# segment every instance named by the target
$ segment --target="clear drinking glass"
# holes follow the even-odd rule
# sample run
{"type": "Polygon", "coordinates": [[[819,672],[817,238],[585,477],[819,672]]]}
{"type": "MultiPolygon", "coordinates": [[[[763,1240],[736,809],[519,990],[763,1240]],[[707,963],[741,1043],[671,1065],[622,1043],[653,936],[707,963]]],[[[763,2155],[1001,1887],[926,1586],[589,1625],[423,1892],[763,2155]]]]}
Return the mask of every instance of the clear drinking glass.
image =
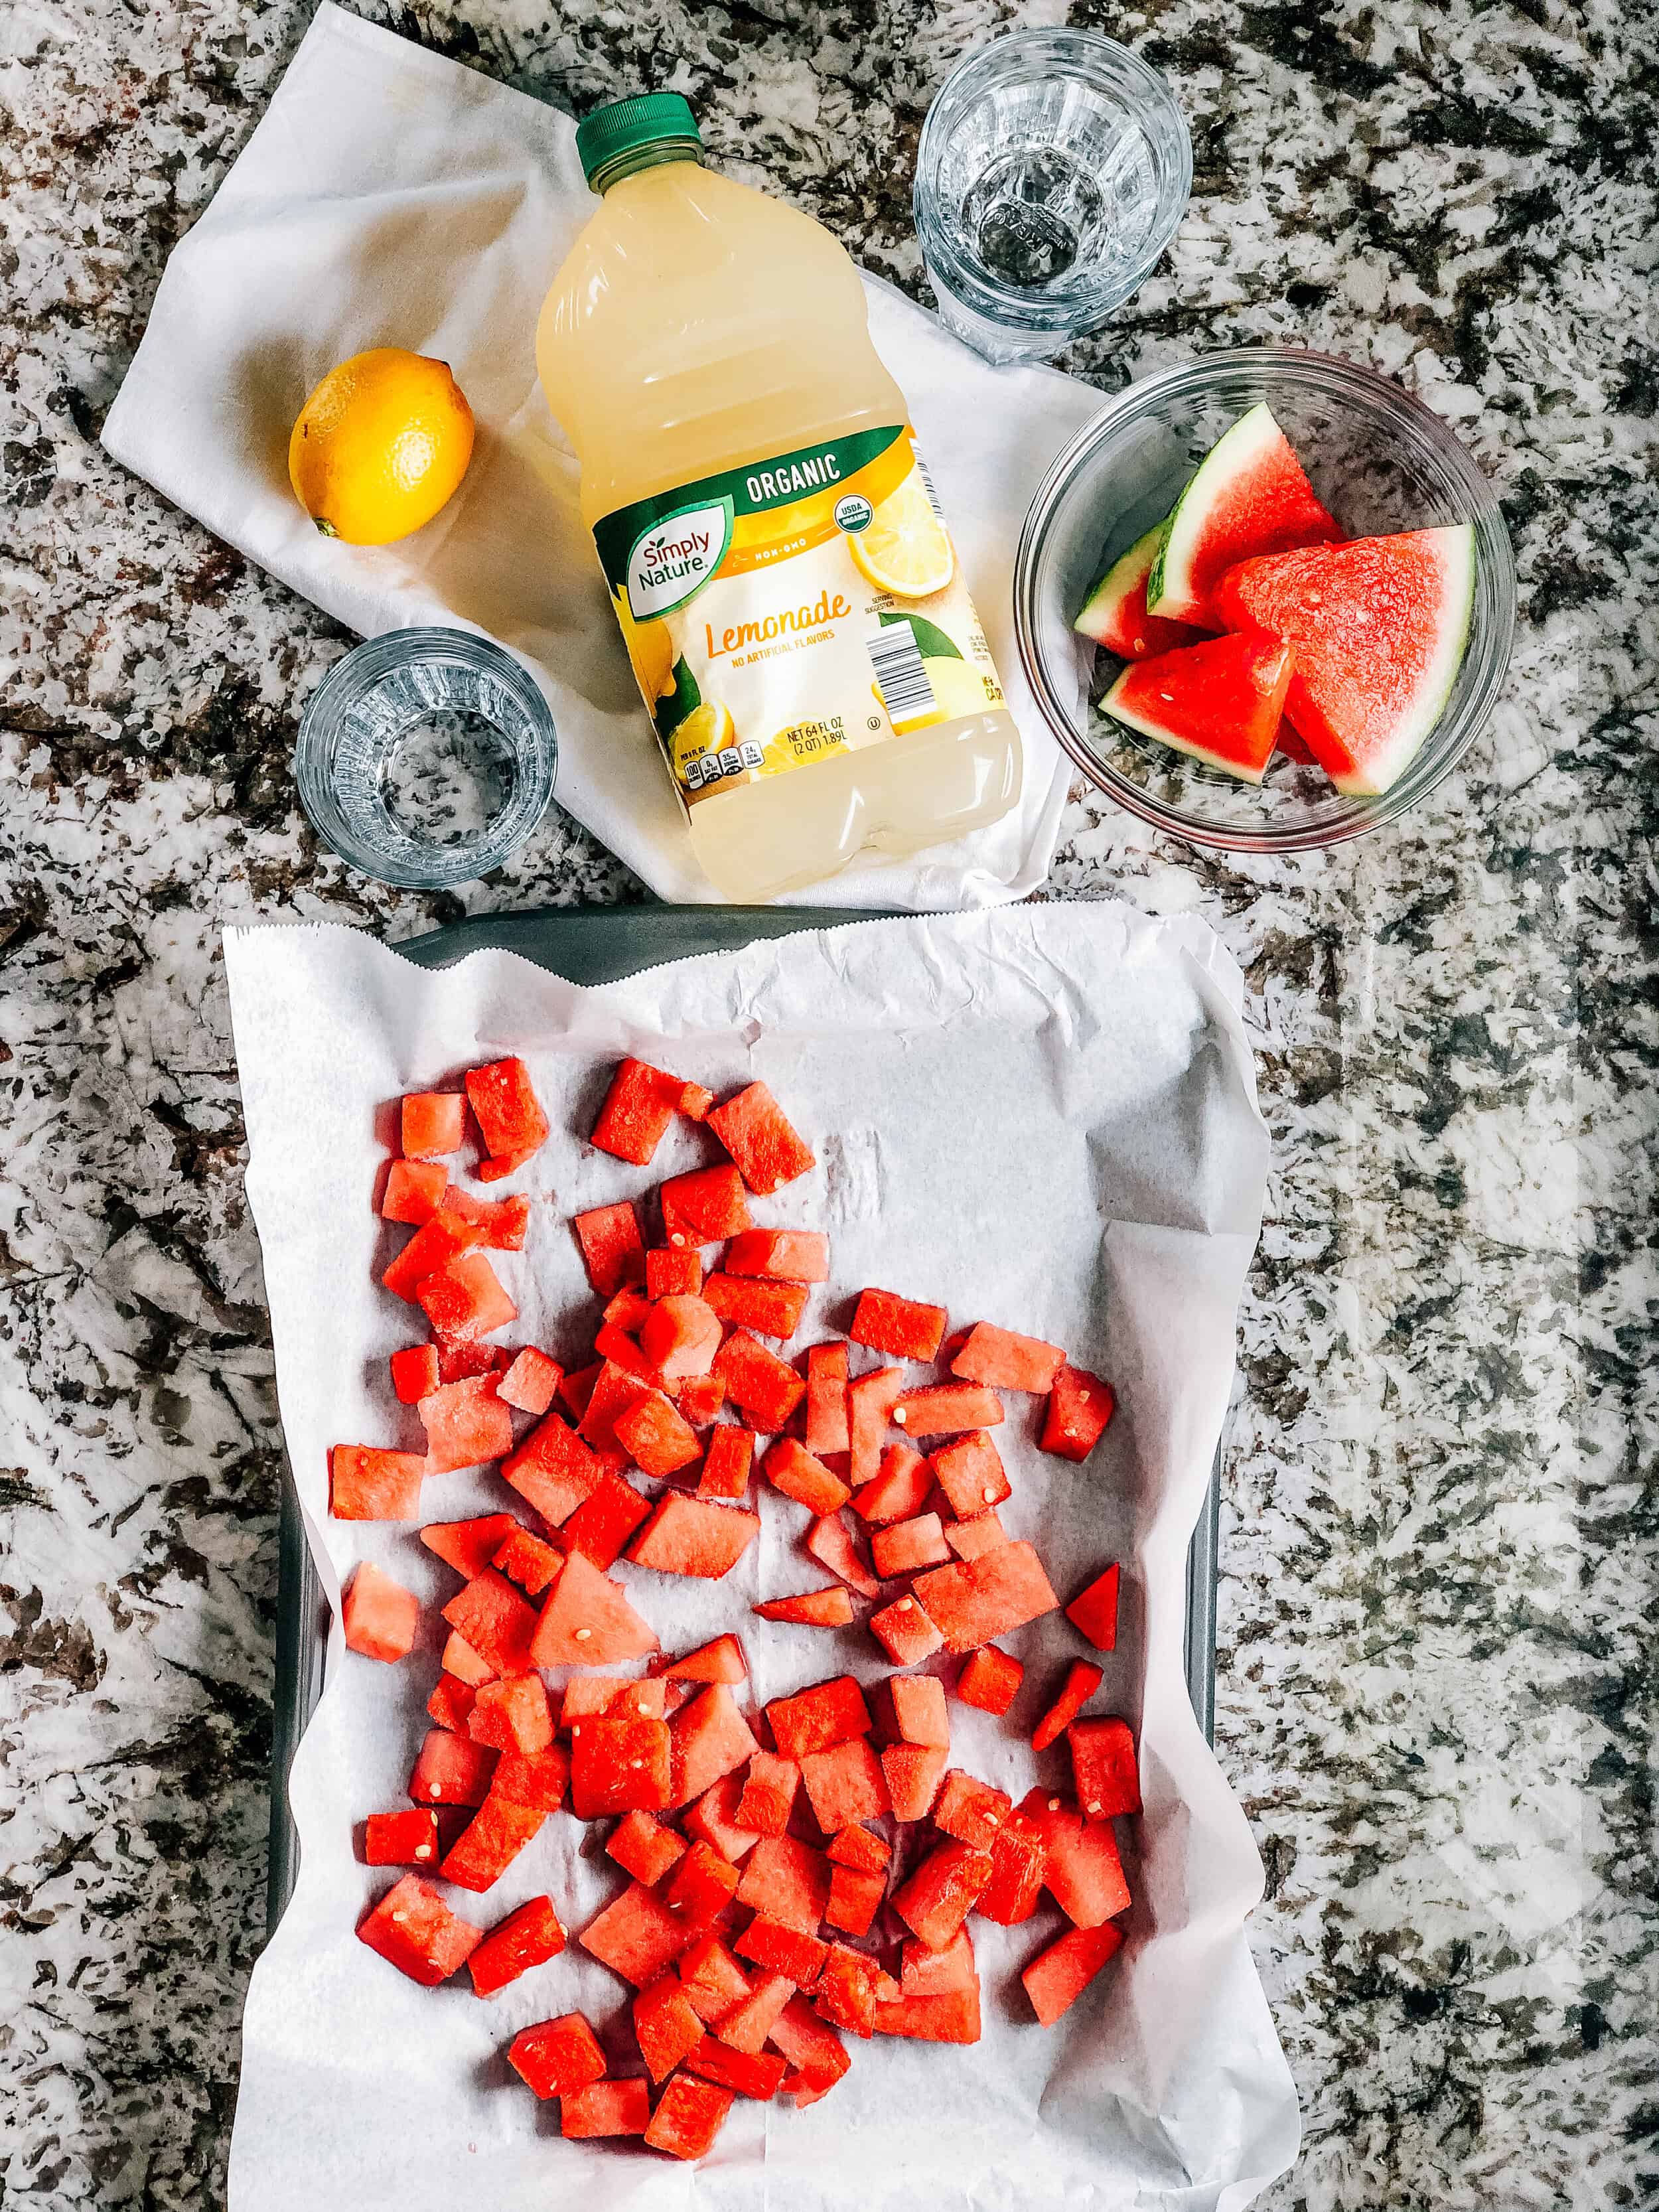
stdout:
{"type": "Polygon", "coordinates": [[[295,767],[301,800],[316,830],[332,848],[367,874],[406,889],[434,889],[475,879],[500,865],[537,825],[552,795],[557,757],[556,726],[531,675],[501,647],[469,631],[436,627],[389,631],[362,644],[334,665],[307,703],[301,724],[295,767]]]}
{"type": "Polygon", "coordinates": [[[919,241],[943,320],[987,358],[1000,362],[1043,357],[1099,325],[1143,283],[1176,232],[1190,194],[1193,161],[1188,128],[1166,81],[1128,49],[1095,32],[1057,29],[1012,33],[969,56],[947,78],[930,108],[921,133],[913,203],[919,241]]]}

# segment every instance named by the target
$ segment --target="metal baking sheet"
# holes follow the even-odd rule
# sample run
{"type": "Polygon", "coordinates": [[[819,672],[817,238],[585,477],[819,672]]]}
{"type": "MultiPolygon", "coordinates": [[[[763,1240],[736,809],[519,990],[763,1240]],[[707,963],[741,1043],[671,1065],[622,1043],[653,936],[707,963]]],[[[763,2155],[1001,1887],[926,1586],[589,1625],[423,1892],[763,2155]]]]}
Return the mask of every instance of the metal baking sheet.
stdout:
{"type": "MultiPolygon", "coordinates": [[[[654,904],[633,907],[566,907],[514,915],[472,917],[396,945],[401,955],[426,968],[444,968],[481,949],[508,950],[574,982],[595,986],[696,954],[736,951],[755,941],[866,919],[839,909],[680,908],[654,904]]],[[[292,1893],[297,1869],[297,1841],[288,1808],[287,1778],[291,1759],[322,1692],[329,1613],[302,1529],[290,1479],[284,1478],[281,1507],[278,1609],[267,1929],[274,1929],[292,1893]]],[[[1206,1738],[1212,1741],[1220,1452],[1207,1498],[1189,1547],[1185,1660],[1191,1702],[1206,1738]]]]}

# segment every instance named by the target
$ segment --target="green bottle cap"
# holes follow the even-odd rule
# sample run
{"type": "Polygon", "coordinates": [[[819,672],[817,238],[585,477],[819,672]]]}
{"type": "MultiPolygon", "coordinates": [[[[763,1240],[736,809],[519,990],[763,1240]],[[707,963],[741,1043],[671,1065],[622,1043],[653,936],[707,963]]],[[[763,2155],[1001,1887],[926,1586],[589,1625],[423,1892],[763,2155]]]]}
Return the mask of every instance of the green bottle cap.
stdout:
{"type": "Polygon", "coordinates": [[[628,98],[599,107],[579,125],[576,136],[577,149],[589,185],[599,193],[632,171],[665,160],[701,157],[702,143],[694,112],[684,96],[672,93],[653,93],[628,98]]]}

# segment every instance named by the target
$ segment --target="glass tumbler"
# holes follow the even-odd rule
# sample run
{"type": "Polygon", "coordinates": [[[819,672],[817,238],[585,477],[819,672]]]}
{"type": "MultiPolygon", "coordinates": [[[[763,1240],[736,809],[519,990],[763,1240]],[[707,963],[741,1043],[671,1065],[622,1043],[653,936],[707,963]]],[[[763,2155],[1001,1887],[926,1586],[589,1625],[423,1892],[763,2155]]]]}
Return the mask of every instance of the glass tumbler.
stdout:
{"type": "Polygon", "coordinates": [[[1191,192],[1192,160],[1188,130],[1166,81],[1126,47],[1094,32],[1053,29],[1012,33],[971,54],[949,76],[930,108],[921,133],[913,203],[919,241],[943,320],[985,357],[997,363],[1042,357],[1097,326],[1142,283],[1174,235],[1191,192]]]}
{"type": "Polygon", "coordinates": [[[552,795],[557,757],[556,726],[543,696],[529,673],[500,646],[471,632],[435,626],[389,631],[359,646],[331,668],[304,708],[295,758],[301,802],[319,834],[340,856],[377,879],[406,889],[435,889],[476,879],[506,860],[538,824],[552,795]]]}

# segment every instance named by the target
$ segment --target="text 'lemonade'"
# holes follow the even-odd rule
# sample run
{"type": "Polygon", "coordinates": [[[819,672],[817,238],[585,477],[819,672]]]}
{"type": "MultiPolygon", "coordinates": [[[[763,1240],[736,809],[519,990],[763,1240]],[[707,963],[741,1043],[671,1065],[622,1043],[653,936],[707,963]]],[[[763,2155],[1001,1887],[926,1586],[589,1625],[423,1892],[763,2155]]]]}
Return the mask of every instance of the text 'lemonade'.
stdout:
{"type": "Polygon", "coordinates": [[[602,204],[561,268],[542,312],[537,349],[543,386],[582,464],[582,503],[632,663],[706,873],[726,898],[759,901],[833,873],[865,847],[908,853],[995,820],[1017,802],[1022,770],[1019,739],[899,392],[871,345],[862,286],[846,251],[811,217],[704,168],[694,116],[679,95],[653,94],[603,107],[580,126],[578,149],[602,204]]]}

